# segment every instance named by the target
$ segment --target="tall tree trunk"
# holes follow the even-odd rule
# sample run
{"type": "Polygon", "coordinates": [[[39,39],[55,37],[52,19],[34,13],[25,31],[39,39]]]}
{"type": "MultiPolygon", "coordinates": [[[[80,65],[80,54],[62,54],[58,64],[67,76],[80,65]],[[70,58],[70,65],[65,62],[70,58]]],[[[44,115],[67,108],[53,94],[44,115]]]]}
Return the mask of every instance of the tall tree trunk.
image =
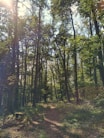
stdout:
{"type": "Polygon", "coordinates": [[[70,98],[68,86],[68,74],[67,70],[66,57],[65,46],[66,40],[64,40],[64,52],[63,65],[64,70],[65,84],[65,89],[68,102],[70,102],[70,98]]]}
{"type": "Polygon", "coordinates": [[[61,41],[61,42],[64,47],[64,51],[62,52],[60,47],[59,47],[57,43],[57,45],[59,49],[59,53],[61,57],[60,62],[62,62],[62,66],[64,74],[64,81],[65,91],[66,97],[69,103],[70,101],[70,97],[68,85],[68,76],[69,78],[67,70],[67,65],[66,52],[65,48],[66,42],[66,38],[62,40],[61,41]]]}
{"type": "Polygon", "coordinates": [[[52,66],[51,69],[50,67],[51,71],[53,79],[52,78],[53,82],[54,92],[56,100],[58,101],[58,98],[56,90],[56,84],[54,71],[52,66]]]}
{"type": "Polygon", "coordinates": [[[85,98],[85,80],[84,73],[83,60],[81,58],[81,78],[83,90],[82,91],[82,97],[85,98]]]}
{"type": "MultiPolygon", "coordinates": [[[[99,65],[99,69],[100,75],[102,81],[103,87],[104,85],[104,71],[103,58],[102,50],[101,45],[98,49],[99,65]]],[[[94,22],[96,34],[97,36],[98,34],[99,40],[101,39],[99,27],[97,20],[97,18],[94,7],[92,7],[93,20],[94,22]]]]}
{"type": "MultiPolygon", "coordinates": [[[[93,57],[93,61],[94,73],[94,78],[95,86],[97,89],[98,85],[97,72],[96,67],[96,57],[93,57]]],[[[90,25],[90,31],[92,37],[93,35],[92,26],[91,19],[91,17],[89,21],[90,25]]]]}
{"type": "MultiPolygon", "coordinates": [[[[74,77],[75,91],[76,99],[76,103],[79,103],[79,96],[78,87],[78,83],[77,70],[77,56],[76,43],[74,45],[74,77]]],[[[76,33],[74,25],[73,17],[71,9],[70,8],[70,13],[71,17],[72,27],[74,35],[74,40],[76,40],[76,33]]]]}
{"type": "Polygon", "coordinates": [[[14,100],[15,98],[14,103],[15,109],[18,109],[18,100],[19,96],[18,98],[19,94],[19,89],[18,85],[19,79],[19,51],[18,36],[18,32],[17,28],[18,20],[18,0],[15,2],[14,13],[15,13],[14,18],[14,35],[13,46],[12,50],[13,48],[13,55],[12,70],[12,75],[14,76],[15,75],[16,76],[16,80],[14,86],[15,88],[15,90],[14,93],[15,91],[14,100]],[[18,66],[17,67],[17,68],[14,67],[18,66]]]}
{"type": "Polygon", "coordinates": [[[26,89],[27,75],[27,45],[25,41],[26,48],[25,51],[25,57],[24,61],[25,59],[24,64],[24,79],[23,92],[22,102],[22,106],[25,106],[26,102],[26,89]]]}
{"type": "MultiPolygon", "coordinates": [[[[63,101],[64,98],[64,93],[63,93],[63,84],[62,84],[62,78],[61,79],[60,66],[59,65],[58,59],[56,60],[56,65],[57,65],[58,71],[57,72],[58,72],[59,85],[60,85],[60,95],[62,96],[60,98],[63,101]]],[[[59,96],[58,97],[59,97],[59,96]]],[[[58,99],[59,99],[59,98],[58,99]]]]}
{"type": "MultiPolygon", "coordinates": [[[[0,93],[0,107],[1,109],[2,101],[2,93],[0,93]]],[[[3,88],[0,88],[0,92],[2,89],[3,88]]]]}
{"type": "Polygon", "coordinates": [[[38,88],[39,74],[39,65],[40,61],[39,63],[40,58],[39,60],[40,54],[39,56],[40,52],[40,40],[41,36],[40,38],[40,33],[41,27],[40,29],[41,25],[41,6],[39,6],[39,16],[38,29],[38,37],[36,51],[36,64],[35,73],[34,86],[33,100],[33,105],[34,107],[39,100],[38,93],[38,88]]]}

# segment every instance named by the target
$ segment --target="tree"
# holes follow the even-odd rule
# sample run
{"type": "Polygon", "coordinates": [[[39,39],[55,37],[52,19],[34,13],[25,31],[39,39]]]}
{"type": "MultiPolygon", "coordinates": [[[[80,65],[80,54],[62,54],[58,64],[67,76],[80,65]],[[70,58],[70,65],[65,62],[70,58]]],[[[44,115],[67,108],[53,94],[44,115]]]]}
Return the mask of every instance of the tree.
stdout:
{"type": "Polygon", "coordinates": [[[99,40],[99,44],[100,44],[98,48],[97,48],[99,60],[99,61],[98,65],[99,63],[99,69],[98,67],[100,74],[100,76],[103,84],[104,86],[104,79],[103,81],[104,76],[104,72],[102,71],[104,71],[103,62],[103,55],[102,48],[102,44],[101,40],[102,42],[101,38],[102,40],[101,36],[102,38],[101,33],[101,28],[99,26],[99,21],[98,20],[99,16],[98,12],[99,12],[97,7],[96,6],[98,1],[97,0],[95,1],[91,0],[93,1],[80,0],[80,7],[79,5],[80,9],[80,14],[81,12],[82,16],[89,18],[90,18],[93,23],[92,29],[93,27],[94,26],[97,37],[98,35],[99,40]]]}

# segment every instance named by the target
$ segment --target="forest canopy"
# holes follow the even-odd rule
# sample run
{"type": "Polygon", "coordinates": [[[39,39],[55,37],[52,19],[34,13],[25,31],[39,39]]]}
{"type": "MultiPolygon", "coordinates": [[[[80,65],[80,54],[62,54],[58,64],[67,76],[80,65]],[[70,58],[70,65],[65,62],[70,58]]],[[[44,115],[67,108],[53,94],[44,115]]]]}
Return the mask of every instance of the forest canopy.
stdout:
{"type": "Polygon", "coordinates": [[[11,5],[5,2],[3,4],[0,0],[0,107],[4,106],[11,112],[19,108],[29,104],[35,107],[37,103],[44,102],[46,103],[52,101],[65,101],[69,102],[74,101],[78,104],[82,99],[91,99],[96,98],[99,94],[103,94],[104,80],[104,1],[94,0],[38,0],[18,0],[11,1],[11,5]]]}

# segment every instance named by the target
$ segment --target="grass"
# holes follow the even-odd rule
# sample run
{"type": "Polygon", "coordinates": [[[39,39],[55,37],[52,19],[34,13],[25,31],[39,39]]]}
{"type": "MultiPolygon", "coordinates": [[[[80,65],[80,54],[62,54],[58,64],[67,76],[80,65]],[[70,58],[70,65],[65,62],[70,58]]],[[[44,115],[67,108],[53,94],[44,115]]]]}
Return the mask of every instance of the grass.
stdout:
{"type": "MultiPolygon", "coordinates": [[[[89,137],[94,138],[92,137],[101,138],[103,137],[104,138],[104,129],[101,128],[104,128],[104,112],[101,108],[90,105],[78,105],[77,108],[76,108],[76,105],[71,105],[74,106],[75,106],[75,107],[73,107],[73,111],[72,109],[70,113],[70,107],[68,112],[67,110],[67,113],[64,118],[63,124],[64,124],[62,129],[63,133],[67,134],[68,135],[72,138],[84,138],[89,137]]],[[[60,110],[64,110],[66,109],[62,109],[60,110]]]]}
{"type": "Polygon", "coordinates": [[[41,130],[39,136],[39,138],[47,138],[47,135],[45,131],[43,130],[41,130]]]}
{"type": "MultiPolygon", "coordinates": [[[[64,103],[63,102],[48,104],[47,105],[43,104],[38,104],[36,108],[30,107],[26,107],[20,111],[25,112],[26,116],[25,115],[25,119],[28,118],[32,120],[35,120],[40,123],[39,124],[32,126],[29,124],[28,123],[24,129],[20,129],[20,132],[23,134],[18,133],[19,136],[23,138],[26,138],[26,136],[33,138],[36,137],[36,138],[57,138],[58,135],[58,132],[61,132],[62,136],[61,134],[60,138],[104,138],[104,115],[103,106],[104,104],[102,99],[96,98],[92,103],[90,102],[78,105],[74,104],[64,103]],[[54,121],[58,122],[60,120],[60,123],[63,125],[60,127],[55,125],[48,122],[47,126],[44,126],[44,117],[47,111],[48,112],[52,112],[53,110],[58,112],[60,118],[59,120],[51,120],[51,122],[54,121]],[[55,135],[53,136],[54,133],[57,133],[57,136],[55,137],[55,135]],[[50,107],[55,107],[55,109],[53,108],[50,107]],[[47,135],[47,130],[48,130],[48,134],[47,135]],[[51,136],[48,135],[50,133],[51,136]]],[[[11,138],[10,135],[6,129],[0,131],[0,138],[11,138]]],[[[25,125],[25,122],[21,122],[24,123],[25,125]]],[[[51,117],[48,118],[51,119],[51,117]]],[[[18,125],[17,128],[19,127],[18,125]]]]}

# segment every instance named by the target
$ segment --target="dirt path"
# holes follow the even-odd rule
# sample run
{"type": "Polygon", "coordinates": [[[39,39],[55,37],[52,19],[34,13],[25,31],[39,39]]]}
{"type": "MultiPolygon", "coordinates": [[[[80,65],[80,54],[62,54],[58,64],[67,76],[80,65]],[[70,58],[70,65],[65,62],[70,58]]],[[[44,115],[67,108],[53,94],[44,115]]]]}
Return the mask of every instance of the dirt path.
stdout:
{"type": "Polygon", "coordinates": [[[58,110],[58,109],[55,108],[57,107],[51,107],[45,114],[45,116],[44,121],[42,125],[44,126],[44,130],[45,130],[48,136],[48,138],[63,138],[64,137],[60,129],[61,129],[62,125],[61,120],[62,122],[61,118],[61,114],[58,110]]]}

